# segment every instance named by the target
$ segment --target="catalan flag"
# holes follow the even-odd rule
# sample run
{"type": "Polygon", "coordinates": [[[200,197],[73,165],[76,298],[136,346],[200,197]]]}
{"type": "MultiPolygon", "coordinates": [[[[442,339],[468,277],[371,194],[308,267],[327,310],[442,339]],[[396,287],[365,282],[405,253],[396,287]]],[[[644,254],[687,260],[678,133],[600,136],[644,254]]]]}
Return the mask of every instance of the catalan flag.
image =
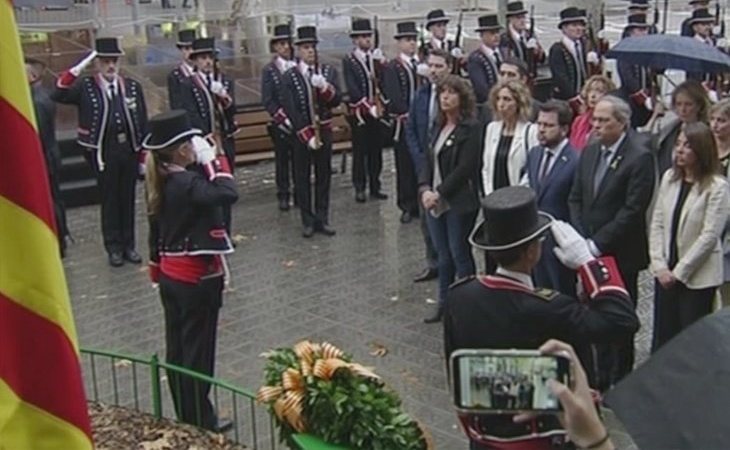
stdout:
{"type": "Polygon", "coordinates": [[[84,450],[93,448],[85,397],[80,371],[76,337],[65,278],[60,258],[44,159],[36,129],[34,114],[11,0],[0,0],[0,145],[0,450],[84,450]]]}

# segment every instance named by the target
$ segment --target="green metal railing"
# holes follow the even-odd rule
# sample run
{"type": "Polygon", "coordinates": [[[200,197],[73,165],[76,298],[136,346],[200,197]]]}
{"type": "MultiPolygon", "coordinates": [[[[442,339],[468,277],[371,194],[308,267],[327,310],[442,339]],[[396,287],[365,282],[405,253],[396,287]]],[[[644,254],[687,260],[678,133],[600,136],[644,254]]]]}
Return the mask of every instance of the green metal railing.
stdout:
{"type": "MultiPolygon", "coordinates": [[[[201,383],[210,384],[213,404],[218,412],[224,414],[229,413],[234,425],[229,437],[236,442],[254,449],[264,448],[277,449],[277,442],[273,418],[264,407],[257,406],[254,393],[224,381],[181,367],[160,361],[156,355],[146,358],[108,351],[81,349],[87,394],[95,401],[132,408],[136,410],[151,413],[157,418],[166,417],[175,420],[174,405],[168,409],[174,412],[169,415],[165,415],[165,405],[172,405],[171,395],[163,388],[164,378],[173,374],[194,380],[197,389],[201,383]],[[259,434],[260,424],[268,421],[267,434],[259,434]]],[[[196,404],[197,416],[200,419],[200,405],[196,404]]]]}

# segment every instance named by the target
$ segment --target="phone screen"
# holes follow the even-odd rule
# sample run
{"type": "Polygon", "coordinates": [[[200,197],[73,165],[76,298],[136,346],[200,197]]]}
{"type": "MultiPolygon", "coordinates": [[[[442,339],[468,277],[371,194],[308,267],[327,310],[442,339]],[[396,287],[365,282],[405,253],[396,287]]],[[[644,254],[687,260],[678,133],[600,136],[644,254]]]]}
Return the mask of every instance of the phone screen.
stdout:
{"type": "Polygon", "coordinates": [[[551,379],[569,383],[569,361],[565,358],[552,355],[542,355],[535,351],[475,351],[456,352],[452,357],[452,380],[455,404],[459,410],[489,412],[534,411],[559,411],[560,404],[547,385],[547,381],[551,379]]]}

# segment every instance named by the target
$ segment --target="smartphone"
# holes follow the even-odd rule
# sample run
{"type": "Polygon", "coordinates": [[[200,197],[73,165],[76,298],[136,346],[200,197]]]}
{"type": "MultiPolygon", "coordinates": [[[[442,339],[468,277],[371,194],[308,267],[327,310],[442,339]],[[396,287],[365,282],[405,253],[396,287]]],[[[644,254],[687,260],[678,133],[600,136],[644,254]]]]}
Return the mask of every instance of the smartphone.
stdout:
{"type": "Polygon", "coordinates": [[[535,412],[559,412],[562,406],[546,384],[551,379],[570,384],[570,362],[568,358],[555,355],[545,355],[536,350],[464,350],[453,351],[450,359],[451,379],[454,403],[458,411],[464,412],[495,413],[535,412]]]}

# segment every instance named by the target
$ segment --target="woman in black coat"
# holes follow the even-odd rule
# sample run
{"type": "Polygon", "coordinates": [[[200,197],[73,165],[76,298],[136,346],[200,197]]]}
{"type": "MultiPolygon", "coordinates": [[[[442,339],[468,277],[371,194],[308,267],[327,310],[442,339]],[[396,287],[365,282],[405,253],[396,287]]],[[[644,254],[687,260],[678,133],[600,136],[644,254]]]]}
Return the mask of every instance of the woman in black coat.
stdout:
{"type": "Polygon", "coordinates": [[[431,323],[440,321],[448,288],[452,281],[475,274],[475,265],[468,239],[479,208],[478,189],[481,155],[482,129],[474,118],[475,101],[472,89],[466,81],[457,76],[448,76],[439,86],[438,94],[440,109],[439,123],[431,145],[426,152],[426,162],[419,175],[419,198],[427,214],[428,229],[438,254],[439,292],[438,309],[424,322],[431,323]]]}

